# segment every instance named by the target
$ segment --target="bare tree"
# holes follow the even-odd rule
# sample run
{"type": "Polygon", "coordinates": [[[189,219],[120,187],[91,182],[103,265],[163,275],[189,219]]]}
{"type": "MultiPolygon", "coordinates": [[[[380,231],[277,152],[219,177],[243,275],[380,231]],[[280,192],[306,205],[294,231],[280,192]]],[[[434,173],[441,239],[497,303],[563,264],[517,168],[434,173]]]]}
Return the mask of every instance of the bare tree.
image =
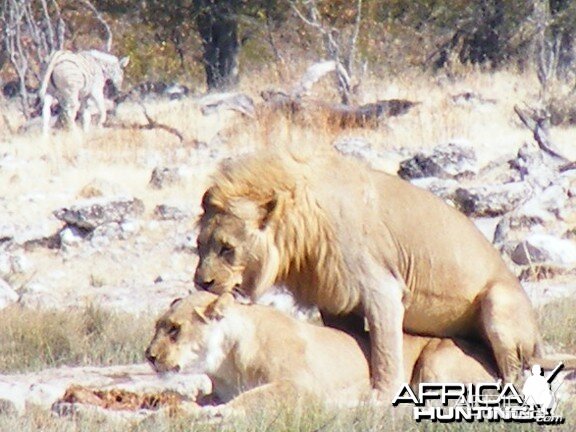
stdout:
{"type": "Polygon", "coordinates": [[[362,0],[356,0],[356,14],[353,28],[351,33],[348,38],[345,38],[342,31],[331,26],[323,20],[317,5],[316,0],[291,0],[291,7],[299,18],[307,25],[315,30],[321,36],[325,52],[329,60],[335,62],[335,67],[338,91],[340,95],[342,103],[346,104],[350,104],[352,100],[352,80],[355,75],[357,67],[356,50],[362,17],[362,0]]]}
{"type": "MultiPolygon", "coordinates": [[[[31,115],[32,99],[27,85],[33,85],[41,81],[44,68],[52,54],[64,47],[67,30],[66,24],[60,7],[57,0],[0,0],[0,54],[4,52],[18,78],[23,112],[27,118],[31,115]]],[[[101,15],[89,0],[77,0],[79,4],[88,9],[103,27],[106,33],[106,46],[109,52],[112,42],[112,31],[101,15]]]]}
{"type": "Polygon", "coordinates": [[[2,30],[2,42],[3,48],[19,80],[23,112],[28,116],[30,112],[30,95],[26,86],[30,81],[40,81],[41,66],[54,51],[62,48],[64,41],[64,24],[58,3],[54,0],[3,0],[1,5],[0,26],[2,30]]]}
{"type": "Polygon", "coordinates": [[[536,29],[534,52],[536,61],[537,75],[542,87],[543,92],[546,93],[550,80],[556,77],[557,72],[559,48],[559,41],[555,38],[551,36],[549,31],[551,20],[550,8],[548,0],[534,0],[534,8],[533,17],[536,29]]]}
{"type": "Polygon", "coordinates": [[[91,12],[92,12],[97,21],[100,23],[103,28],[106,35],[106,51],[109,52],[111,51],[113,38],[112,30],[108,24],[104,19],[102,15],[94,6],[89,0],[78,0],[80,4],[81,4],[91,12]]]}

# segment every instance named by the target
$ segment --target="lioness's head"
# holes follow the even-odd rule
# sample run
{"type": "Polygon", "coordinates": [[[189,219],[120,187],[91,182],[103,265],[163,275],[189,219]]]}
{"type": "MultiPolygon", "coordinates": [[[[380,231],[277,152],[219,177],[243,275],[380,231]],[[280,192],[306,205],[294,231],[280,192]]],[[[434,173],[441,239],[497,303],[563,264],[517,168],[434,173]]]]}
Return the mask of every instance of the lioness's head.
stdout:
{"type": "Polygon", "coordinates": [[[273,228],[270,223],[278,203],[273,198],[264,203],[258,203],[245,198],[235,200],[225,205],[216,201],[208,190],[202,199],[204,212],[200,220],[200,230],[197,241],[199,260],[195,275],[195,282],[199,288],[218,294],[236,291],[255,299],[274,283],[278,270],[279,254],[274,242],[273,228]]]}
{"type": "Polygon", "coordinates": [[[210,368],[218,365],[209,364],[218,360],[210,350],[216,349],[223,350],[222,346],[216,347],[210,346],[211,336],[218,331],[217,326],[222,319],[226,310],[230,308],[234,298],[230,294],[219,297],[206,292],[196,292],[184,299],[177,299],[171,305],[169,310],[157,321],[155,334],[145,353],[147,359],[157,372],[170,372],[187,371],[201,373],[209,372],[210,368]]]}

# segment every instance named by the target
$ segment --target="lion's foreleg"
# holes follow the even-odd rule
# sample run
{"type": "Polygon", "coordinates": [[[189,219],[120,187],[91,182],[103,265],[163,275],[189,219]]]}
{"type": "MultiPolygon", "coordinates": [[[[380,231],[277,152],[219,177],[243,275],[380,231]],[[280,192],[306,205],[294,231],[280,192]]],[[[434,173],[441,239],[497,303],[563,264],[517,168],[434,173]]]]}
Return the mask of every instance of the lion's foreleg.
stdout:
{"type": "Polygon", "coordinates": [[[404,307],[402,301],[402,286],[390,273],[386,273],[376,280],[371,280],[372,284],[364,286],[362,302],[364,313],[369,325],[371,348],[371,372],[372,386],[386,399],[391,399],[404,382],[403,361],[403,327],[404,307]]]}

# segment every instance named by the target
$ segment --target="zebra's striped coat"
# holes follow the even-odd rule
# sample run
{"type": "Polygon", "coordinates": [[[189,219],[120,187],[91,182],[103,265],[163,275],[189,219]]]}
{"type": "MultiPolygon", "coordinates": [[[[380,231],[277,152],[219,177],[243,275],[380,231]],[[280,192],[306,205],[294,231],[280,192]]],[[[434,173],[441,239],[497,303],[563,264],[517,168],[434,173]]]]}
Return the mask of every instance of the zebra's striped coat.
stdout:
{"type": "Polygon", "coordinates": [[[62,112],[68,124],[73,125],[79,110],[82,109],[83,125],[86,131],[90,122],[91,114],[88,108],[89,103],[95,104],[99,114],[98,126],[102,126],[106,119],[106,112],[104,96],[104,88],[106,80],[110,79],[118,90],[121,86],[123,79],[123,68],[128,64],[128,58],[124,57],[120,61],[116,56],[95,50],[83,51],[76,53],[65,50],[59,50],[52,55],[44,75],[40,90],[40,96],[42,103],[43,128],[46,133],[50,126],[50,107],[54,99],[58,100],[62,107],[62,112]]]}

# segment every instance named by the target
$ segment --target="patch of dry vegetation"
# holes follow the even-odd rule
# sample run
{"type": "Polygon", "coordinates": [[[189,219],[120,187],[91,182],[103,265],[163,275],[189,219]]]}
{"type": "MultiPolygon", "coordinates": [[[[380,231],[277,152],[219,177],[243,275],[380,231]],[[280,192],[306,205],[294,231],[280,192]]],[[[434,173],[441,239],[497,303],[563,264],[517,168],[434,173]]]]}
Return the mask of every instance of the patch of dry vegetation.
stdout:
{"type": "MultiPolygon", "coordinates": [[[[514,104],[537,101],[539,88],[535,75],[504,70],[490,73],[468,67],[455,79],[412,70],[385,78],[369,76],[364,83],[358,103],[397,98],[421,102],[405,116],[385,120],[379,127],[341,130],[317,113],[311,119],[291,119],[277,113],[265,113],[253,120],[228,111],[203,117],[195,100],[146,102],[147,111],[155,120],[181,131],[185,139],[181,144],[175,136],[161,130],[137,130],[110,128],[83,133],[58,131],[47,140],[32,132],[16,136],[0,126],[0,152],[27,166],[0,177],[0,189],[13,210],[5,215],[6,221],[38,218],[65,204],[94,178],[115,180],[131,194],[144,200],[147,210],[177,195],[179,202],[199,202],[207,172],[195,172],[194,181],[167,191],[149,190],[147,183],[154,162],[186,165],[197,158],[196,146],[198,142],[208,143],[232,157],[239,152],[283,144],[295,146],[302,152],[331,145],[336,138],[347,136],[365,137],[377,150],[430,148],[454,140],[463,140],[474,146],[482,164],[513,152],[524,142],[532,140],[531,133],[518,122],[513,110],[514,104]],[[482,98],[458,105],[452,97],[467,92],[482,98]],[[45,194],[45,200],[23,201],[21,197],[32,192],[45,194]],[[70,195],[59,198],[65,191],[70,195]]],[[[92,307],[83,310],[45,312],[13,307],[0,311],[0,373],[34,371],[62,365],[105,365],[143,362],[143,352],[152,334],[154,317],[135,318],[131,315],[118,315],[92,307]]],[[[336,413],[308,406],[306,410],[258,413],[232,425],[194,423],[193,419],[150,419],[139,425],[118,424],[97,417],[58,419],[45,412],[32,410],[24,419],[0,414],[0,430],[37,431],[158,431],[219,430],[242,431],[265,430],[350,430],[401,431],[420,430],[420,425],[409,419],[395,419],[375,408],[336,413]]],[[[539,319],[545,341],[560,352],[576,352],[576,300],[564,300],[539,308],[539,319]]],[[[258,79],[244,75],[240,88],[259,102],[259,91],[273,87],[287,90],[309,65],[292,62],[290,77],[281,83],[272,70],[259,74],[258,79]]],[[[116,283],[120,277],[101,262],[86,263],[92,286],[116,283]]],[[[569,154],[576,156],[574,130],[556,127],[551,130],[553,140],[569,154]]],[[[146,120],[139,105],[127,103],[119,107],[117,121],[145,124],[146,120]]],[[[474,430],[525,431],[525,424],[474,424],[474,430]]],[[[332,84],[320,83],[314,90],[316,98],[335,101],[332,84]]],[[[554,427],[554,431],[572,431],[576,412],[574,407],[561,413],[569,420],[566,425],[554,427]]],[[[13,111],[2,109],[11,129],[15,130],[24,120],[13,111]]],[[[426,430],[470,430],[470,425],[427,425],[426,430]]],[[[174,263],[144,264],[141,259],[133,272],[143,273],[145,267],[175,267],[174,263]]],[[[75,287],[85,274],[76,265],[72,273],[75,287]]],[[[193,268],[193,257],[182,256],[187,268],[193,268]]],[[[45,267],[54,266],[52,259],[45,258],[45,267]]],[[[128,270],[122,269],[122,278],[128,270]]]]}
{"type": "Polygon", "coordinates": [[[576,299],[571,298],[567,298],[561,301],[557,301],[544,305],[538,309],[539,323],[542,334],[545,341],[553,346],[556,350],[567,353],[576,354],[576,299]]]}
{"type": "MultiPolygon", "coordinates": [[[[150,318],[135,318],[129,315],[116,315],[90,307],[82,311],[66,312],[40,312],[13,307],[0,312],[3,329],[0,333],[0,372],[32,371],[65,364],[72,365],[105,365],[143,361],[142,352],[151,334],[152,323],[150,318]]],[[[120,421],[94,414],[59,419],[46,412],[32,409],[22,418],[9,415],[0,415],[0,430],[63,432],[81,430],[87,432],[106,430],[112,432],[128,431],[141,432],[228,431],[279,431],[294,430],[309,431],[313,430],[332,431],[420,431],[420,425],[411,419],[410,415],[402,416],[399,409],[392,414],[380,408],[363,407],[335,412],[314,403],[306,403],[294,409],[282,409],[252,413],[245,418],[228,423],[178,416],[171,418],[163,416],[152,417],[140,423],[120,421]]],[[[546,341],[557,349],[572,353],[576,348],[576,318],[573,312],[576,305],[575,299],[551,303],[538,310],[540,324],[546,341]]],[[[526,431],[526,425],[505,423],[489,424],[476,423],[473,429],[479,431],[526,431]]],[[[567,420],[566,424],[553,427],[558,432],[573,431],[572,419],[576,419],[576,406],[567,405],[560,407],[560,412],[567,420]]],[[[470,424],[428,424],[426,431],[469,431],[470,424]]]]}
{"type": "Polygon", "coordinates": [[[145,361],[143,351],[153,331],[153,320],[149,317],[136,318],[131,315],[121,315],[101,310],[93,306],[77,311],[36,311],[15,306],[0,311],[0,319],[2,326],[0,333],[0,373],[30,372],[63,365],[67,366],[130,364],[145,361]]]}
{"type": "MultiPolygon", "coordinates": [[[[185,417],[152,417],[140,423],[132,422],[119,422],[96,415],[86,415],[69,418],[57,418],[45,412],[33,411],[24,418],[0,416],[0,430],[17,430],[23,432],[41,431],[46,432],[71,432],[80,430],[84,432],[99,432],[103,430],[111,432],[186,432],[190,431],[205,432],[245,432],[264,431],[269,432],[292,431],[312,431],[335,432],[339,431],[408,432],[416,432],[422,430],[433,432],[454,431],[459,432],[480,431],[524,432],[528,430],[542,430],[539,426],[520,423],[476,423],[472,425],[467,423],[428,423],[424,426],[412,420],[410,411],[403,412],[397,408],[393,413],[387,410],[363,407],[353,409],[336,411],[322,408],[316,404],[302,404],[302,406],[291,410],[283,410],[267,412],[254,412],[245,418],[232,422],[210,421],[185,417]]],[[[567,420],[565,424],[553,426],[553,430],[559,432],[573,432],[576,410],[573,406],[558,410],[567,420]]]]}

